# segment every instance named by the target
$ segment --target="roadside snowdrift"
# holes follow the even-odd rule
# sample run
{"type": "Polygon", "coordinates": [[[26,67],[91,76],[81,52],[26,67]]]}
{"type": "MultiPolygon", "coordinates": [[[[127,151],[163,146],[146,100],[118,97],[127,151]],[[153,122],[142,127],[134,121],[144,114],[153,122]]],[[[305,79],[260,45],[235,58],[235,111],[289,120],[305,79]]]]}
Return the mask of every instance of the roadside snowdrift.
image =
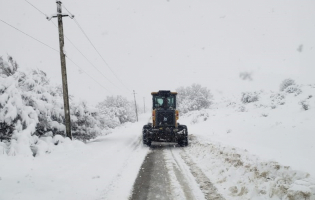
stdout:
{"type": "Polygon", "coordinates": [[[31,200],[38,199],[53,200],[58,199],[63,200],[110,199],[128,199],[135,179],[146,154],[150,149],[142,146],[141,130],[144,123],[146,123],[149,116],[139,116],[140,119],[138,123],[127,123],[113,130],[112,134],[99,137],[92,141],[86,144],[78,141],[72,141],[62,138],[51,137],[41,138],[37,141],[38,146],[39,156],[34,157],[21,155],[9,156],[6,154],[1,154],[1,143],[0,147],[0,199],[16,199],[31,200]],[[58,142],[58,145],[49,145],[58,142]]]}
{"type": "Polygon", "coordinates": [[[276,93],[261,91],[254,93],[246,93],[237,99],[222,99],[207,110],[191,112],[181,117],[181,123],[188,125],[191,145],[186,150],[194,160],[216,184],[221,193],[225,195],[227,199],[315,199],[315,148],[314,142],[315,118],[315,86],[310,84],[305,86],[294,86],[294,89],[276,93]]]}

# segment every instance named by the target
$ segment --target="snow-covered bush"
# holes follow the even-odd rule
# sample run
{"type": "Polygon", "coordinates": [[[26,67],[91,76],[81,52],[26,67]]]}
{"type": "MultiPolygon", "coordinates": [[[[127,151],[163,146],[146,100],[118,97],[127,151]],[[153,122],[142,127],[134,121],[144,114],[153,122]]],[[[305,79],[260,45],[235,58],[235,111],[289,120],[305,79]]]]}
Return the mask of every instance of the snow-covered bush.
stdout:
{"type": "Polygon", "coordinates": [[[242,95],[241,102],[245,104],[248,103],[254,102],[259,100],[259,98],[258,93],[254,92],[243,92],[242,95]]]}
{"type": "Polygon", "coordinates": [[[71,105],[71,125],[72,133],[73,137],[82,141],[86,141],[92,139],[101,134],[101,128],[99,127],[99,123],[100,123],[97,118],[99,114],[96,109],[88,106],[86,102],[82,101],[80,103],[71,105]]]}
{"type": "MultiPolygon", "coordinates": [[[[31,106],[25,105],[23,101],[22,94],[18,87],[18,83],[13,74],[9,74],[5,72],[7,74],[1,74],[0,79],[0,120],[1,128],[0,137],[4,137],[11,140],[9,155],[23,154],[30,155],[32,154],[29,147],[32,143],[31,136],[36,130],[36,125],[38,122],[38,116],[35,110],[31,106]]],[[[7,63],[3,64],[6,65],[7,63]]]]}
{"type": "Polygon", "coordinates": [[[18,67],[18,65],[14,59],[10,56],[8,56],[8,62],[5,62],[1,56],[0,59],[0,73],[2,76],[6,76],[7,77],[12,75],[17,71],[18,67]]]}
{"type": "Polygon", "coordinates": [[[239,77],[243,80],[247,80],[252,81],[253,80],[252,77],[252,73],[250,72],[241,72],[239,75],[239,77]]]}
{"type": "Polygon", "coordinates": [[[305,110],[309,110],[310,106],[308,101],[306,100],[304,100],[299,103],[301,104],[303,109],[305,110]]]}
{"type": "Polygon", "coordinates": [[[40,136],[44,135],[47,131],[52,131],[53,135],[58,134],[63,134],[65,129],[64,122],[64,113],[62,99],[62,94],[59,87],[53,86],[50,84],[49,80],[44,72],[40,70],[28,70],[23,72],[18,72],[16,77],[19,84],[19,87],[22,92],[22,96],[24,104],[33,107],[38,114],[39,122],[36,127],[36,135],[40,136]]]}
{"type": "Polygon", "coordinates": [[[287,87],[291,85],[295,85],[295,81],[294,80],[289,78],[290,79],[287,79],[283,80],[281,84],[280,85],[280,91],[284,91],[287,87]]]}
{"type": "Polygon", "coordinates": [[[268,113],[262,113],[261,116],[264,117],[268,117],[268,113]]]}
{"type": "Polygon", "coordinates": [[[246,112],[247,110],[245,106],[239,106],[237,109],[238,112],[246,112]]]}
{"type": "Polygon", "coordinates": [[[185,88],[186,87],[180,87],[176,89],[177,93],[178,93],[177,98],[177,107],[181,113],[186,113],[190,111],[205,109],[209,108],[212,103],[212,101],[211,101],[213,97],[209,89],[198,84],[192,84],[192,85],[185,88]]]}
{"type": "Polygon", "coordinates": [[[272,104],[271,106],[275,108],[272,109],[276,108],[276,105],[284,105],[285,103],[285,98],[286,94],[283,92],[279,92],[281,93],[272,93],[270,96],[270,97],[272,104]]]}
{"type": "Polygon", "coordinates": [[[284,92],[289,93],[294,93],[295,95],[296,96],[302,93],[302,91],[299,87],[298,85],[290,85],[284,89],[284,92]]]}
{"type": "Polygon", "coordinates": [[[103,101],[98,104],[97,107],[100,113],[99,117],[100,119],[101,127],[104,128],[114,128],[121,124],[128,122],[135,122],[136,118],[132,102],[129,102],[126,98],[119,95],[117,96],[109,96],[103,101]]]}
{"type": "MultiPolygon", "coordinates": [[[[42,137],[52,137],[58,134],[65,135],[64,115],[62,91],[61,87],[57,86],[51,85],[48,78],[44,72],[40,70],[20,70],[16,62],[10,56],[6,62],[0,56],[0,140],[6,140],[6,154],[11,155],[23,154],[30,155],[36,155],[37,147],[43,149],[45,145],[43,142],[38,143],[42,137]]],[[[76,104],[73,98],[70,98],[71,110],[70,110],[72,122],[72,130],[74,138],[85,141],[95,137],[101,133],[101,126],[98,117],[98,111],[88,106],[84,103],[80,103],[76,104]]]]}

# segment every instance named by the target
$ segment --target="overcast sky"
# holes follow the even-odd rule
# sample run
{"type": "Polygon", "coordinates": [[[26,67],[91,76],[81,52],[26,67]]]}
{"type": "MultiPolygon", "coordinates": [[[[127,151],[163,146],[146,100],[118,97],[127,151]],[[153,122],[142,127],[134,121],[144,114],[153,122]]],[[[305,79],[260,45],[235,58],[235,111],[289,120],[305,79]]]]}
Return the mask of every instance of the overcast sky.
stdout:
{"type": "MultiPolygon", "coordinates": [[[[226,1],[202,0],[198,1],[174,0],[118,0],[112,1],[96,0],[92,1],[74,0],[63,0],[63,4],[71,12],[97,49],[120,80],[118,80],[87,40],[73,19],[67,17],[63,18],[65,34],[99,71],[95,70],[93,66],[65,39],[66,55],[104,87],[100,86],[67,59],[67,68],[70,93],[93,104],[102,100],[108,95],[122,95],[132,99],[132,90],[136,90],[138,103],[142,104],[143,96],[150,105],[150,92],[162,89],[173,90],[180,86],[186,86],[196,83],[209,87],[215,94],[222,92],[227,95],[257,89],[268,89],[278,90],[280,82],[285,78],[292,78],[303,84],[314,83],[315,65],[315,1],[286,1],[234,1],[226,1]],[[248,72],[252,74],[252,81],[239,79],[240,72],[248,72]]],[[[0,21],[0,54],[5,58],[8,54],[14,57],[22,68],[37,68],[46,72],[53,83],[61,83],[60,57],[58,53],[24,35],[0,21]]],[[[24,0],[1,0],[0,19],[10,24],[54,48],[59,49],[57,28],[41,13],[24,0]]],[[[56,14],[56,0],[27,0],[46,15],[56,14]]],[[[56,24],[56,18],[51,20],[56,24]]]]}

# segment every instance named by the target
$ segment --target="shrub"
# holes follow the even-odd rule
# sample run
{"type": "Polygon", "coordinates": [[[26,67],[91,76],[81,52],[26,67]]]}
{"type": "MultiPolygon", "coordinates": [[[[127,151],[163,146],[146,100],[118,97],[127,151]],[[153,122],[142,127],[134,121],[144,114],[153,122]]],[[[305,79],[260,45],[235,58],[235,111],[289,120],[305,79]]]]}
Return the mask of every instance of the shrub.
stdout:
{"type": "Polygon", "coordinates": [[[243,80],[247,80],[252,81],[252,73],[248,72],[241,72],[239,75],[239,77],[243,80]]]}
{"type": "Polygon", "coordinates": [[[290,79],[287,79],[283,80],[281,84],[280,85],[280,91],[284,91],[287,87],[291,85],[295,85],[295,81],[294,80],[289,78],[290,79]]]}
{"type": "Polygon", "coordinates": [[[271,95],[270,96],[272,103],[272,104],[276,106],[277,105],[284,105],[285,103],[285,97],[286,93],[282,92],[278,92],[280,93],[275,93],[271,95]]]}
{"type": "Polygon", "coordinates": [[[99,103],[97,106],[98,110],[99,110],[102,124],[103,127],[114,128],[119,125],[128,122],[135,122],[136,118],[132,102],[129,102],[126,98],[119,95],[117,96],[108,96],[104,101],[99,103]]]}
{"type": "Polygon", "coordinates": [[[301,104],[303,109],[305,110],[309,110],[309,106],[310,107],[308,102],[304,100],[305,101],[301,101],[300,104],[301,104]]]}
{"type": "Polygon", "coordinates": [[[241,106],[239,107],[238,107],[237,111],[240,112],[246,112],[247,111],[245,106],[241,106]]]}
{"type": "Polygon", "coordinates": [[[180,112],[185,113],[196,110],[206,109],[209,108],[212,103],[212,94],[211,94],[209,89],[198,84],[192,84],[192,85],[185,88],[186,87],[180,87],[176,89],[177,93],[178,93],[177,98],[177,107],[180,112]]]}
{"type": "Polygon", "coordinates": [[[248,103],[254,102],[259,100],[259,97],[257,93],[255,92],[243,92],[242,95],[241,102],[245,104],[248,103]]]}
{"type": "Polygon", "coordinates": [[[268,114],[266,113],[262,113],[261,116],[264,117],[268,117],[268,114]]]}
{"type": "MultiPolygon", "coordinates": [[[[20,70],[16,62],[10,56],[6,62],[0,56],[0,140],[4,139],[8,141],[8,155],[24,154],[31,155],[30,146],[34,144],[34,137],[47,135],[48,131],[52,137],[57,134],[65,135],[63,100],[61,87],[51,85],[48,78],[44,72],[40,70],[20,70]]],[[[90,139],[100,134],[99,122],[97,112],[94,108],[94,110],[86,105],[81,104],[77,105],[73,103],[73,99],[70,97],[71,108],[72,130],[75,138],[82,140],[90,139]],[[83,111],[78,114],[78,110],[83,111]]]]}
{"type": "Polygon", "coordinates": [[[284,92],[289,93],[294,93],[295,95],[296,96],[300,94],[301,92],[302,94],[302,90],[296,85],[290,85],[284,89],[284,92]]]}
{"type": "Polygon", "coordinates": [[[72,120],[71,125],[72,133],[73,137],[84,142],[94,138],[100,135],[101,135],[101,130],[99,126],[98,114],[97,110],[87,105],[87,103],[83,101],[82,101],[77,104],[72,104],[71,108],[71,115],[72,113],[71,120],[72,120]]]}
{"type": "Polygon", "coordinates": [[[1,56],[0,59],[0,75],[5,76],[7,77],[12,75],[16,72],[18,68],[18,64],[16,62],[13,58],[14,57],[8,56],[8,62],[5,62],[1,56]]]}
{"type": "Polygon", "coordinates": [[[0,122],[1,126],[0,137],[4,137],[4,138],[9,140],[14,139],[13,143],[11,142],[9,149],[9,155],[23,154],[28,155],[32,155],[32,153],[29,146],[31,142],[31,136],[35,131],[36,124],[38,123],[38,116],[35,110],[30,106],[25,105],[23,101],[21,92],[17,86],[16,80],[11,76],[4,78],[0,77],[0,122]]]}

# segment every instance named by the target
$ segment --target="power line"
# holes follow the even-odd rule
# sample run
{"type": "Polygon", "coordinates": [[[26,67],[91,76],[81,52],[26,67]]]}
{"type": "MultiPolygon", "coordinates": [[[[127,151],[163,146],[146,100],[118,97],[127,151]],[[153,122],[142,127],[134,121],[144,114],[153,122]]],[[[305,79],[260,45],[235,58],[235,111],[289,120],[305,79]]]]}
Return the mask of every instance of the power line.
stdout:
{"type": "Polygon", "coordinates": [[[48,16],[36,7],[28,1],[26,0],[25,1],[37,10],[45,16],[48,17],[48,16]]]}
{"type": "Polygon", "coordinates": [[[103,88],[110,93],[113,94],[112,92],[111,92],[97,81],[91,76],[80,67],[71,59],[67,56],[65,57],[69,60],[81,70],[86,74],[93,80],[97,83],[103,88]]]}
{"type": "MultiPolygon", "coordinates": [[[[85,32],[76,19],[74,17],[74,20],[77,25],[82,32],[90,43],[101,58],[103,61],[114,75],[127,90],[129,90],[129,89],[119,78],[111,68],[108,63],[107,63],[103,57],[96,48],[85,32]]],[[[64,8],[68,11],[70,15],[72,15],[70,11],[63,5],[64,8]]]]}
{"type": "MultiPolygon", "coordinates": [[[[118,88],[119,90],[120,88],[116,85],[101,72],[87,57],[78,49],[70,39],[66,36],[65,37],[72,45],[89,63],[108,81],[114,86],[118,88]]],[[[47,18],[48,16],[43,12],[35,6],[29,2],[30,1],[24,0],[28,3],[34,8],[42,14],[47,18]]],[[[52,21],[50,20],[55,27],[58,28],[56,24],[52,21]]],[[[66,10],[70,13],[68,14],[71,14],[68,10],[66,10]]]]}
{"type": "MultiPolygon", "coordinates": [[[[9,26],[22,33],[26,35],[32,39],[38,42],[55,51],[59,53],[60,53],[59,51],[52,47],[48,45],[33,37],[17,28],[9,24],[1,19],[0,20],[1,21],[9,26]]],[[[103,86],[91,76],[85,71],[76,64],[72,59],[67,56],[66,56],[68,59],[82,71],[86,74],[93,80],[97,83],[103,88],[107,91],[112,94],[113,93],[108,90],[108,89],[103,86]]]]}
{"type": "Polygon", "coordinates": [[[75,46],[67,36],[65,36],[67,40],[71,43],[76,50],[89,62],[101,75],[113,85],[118,88],[118,86],[117,86],[109,79],[97,68],[95,66],[81,51],[75,46]]]}
{"type": "Polygon", "coordinates": [[[15,27],[9,24],[1,19],[0,20],[1,21],[11,27],[27,36],[46,46],[51,49],[59,53],[59,51],[54,48],[35,38],[26,33],[15,27]]]}

